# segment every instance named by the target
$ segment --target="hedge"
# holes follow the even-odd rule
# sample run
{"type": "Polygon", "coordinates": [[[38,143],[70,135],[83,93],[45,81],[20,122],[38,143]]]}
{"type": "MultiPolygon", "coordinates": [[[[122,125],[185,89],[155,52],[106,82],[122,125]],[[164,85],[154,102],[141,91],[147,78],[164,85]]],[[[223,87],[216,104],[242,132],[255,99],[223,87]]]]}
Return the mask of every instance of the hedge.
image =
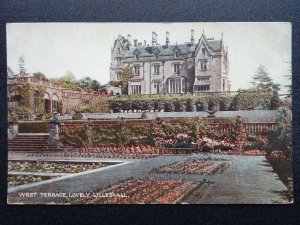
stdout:
{"type": "Polygon", "coordinates": [[[19,123],[18,126],[18,132],[21,133],[48,133],[49,131],[49,123],[47,122],[35,122],[33,123],[19,123]]]}
{"type": "Polygon", "coordinates": [[[132,95],[114,96],[110,98],[101,98],[96,101],[80,107],[78,110],[81,112],[110,112],[108,111],[119,112],[122,110],[163,110],[167,112],[202,111],[215,109],[223,111],[234,110],[246,110],[261,106],[265,107],[269,107],[272,96],[272,91],[260,89],[249,89],[245,90],[239,90],[237,96],[227,95],[216,95],[194,96],[187,95],[177,96],[146,95],[132,95]]]}

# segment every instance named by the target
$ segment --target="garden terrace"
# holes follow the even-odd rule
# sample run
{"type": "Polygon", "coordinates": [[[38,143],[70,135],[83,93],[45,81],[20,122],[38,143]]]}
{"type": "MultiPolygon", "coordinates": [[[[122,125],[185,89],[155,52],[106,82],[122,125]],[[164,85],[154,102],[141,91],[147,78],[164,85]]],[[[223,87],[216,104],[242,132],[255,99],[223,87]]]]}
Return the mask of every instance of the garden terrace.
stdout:
{"type": "Polygon", "coordinates": [[[179,204],[183,202],[183,200],[187,201],[191,194],[203,184],[202,182],[199,183],[197,182],[179,179],[177,180],[159,179],[151,177],[147,179],[130,179],[113,185],[108,188],[101,190],[94,191],[94,197],[90,199],[84,200],[74,201],[75,204],[81,203],[90,204],[179,204]],[[105,198],[106,193],[111,193],[116,194],[110,198],[105,198]],[[115,195],[118,193],[119,195],[115,195]]]}

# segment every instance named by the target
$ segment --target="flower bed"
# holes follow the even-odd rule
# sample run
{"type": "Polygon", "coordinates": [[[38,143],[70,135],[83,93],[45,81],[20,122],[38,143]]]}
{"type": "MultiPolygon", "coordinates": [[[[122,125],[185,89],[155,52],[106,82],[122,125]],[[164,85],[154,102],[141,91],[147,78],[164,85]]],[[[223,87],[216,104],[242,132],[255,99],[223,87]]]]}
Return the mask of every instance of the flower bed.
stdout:
{"type": "Polygon", "coordinates": [[[146,179],[129,179],[124,182],[117,183],[108,188],[96,192],[95,193],[102,196],[106,193],[120,194],[124,197],[93,197],[80,203],[91,204],[178,204],[196,188],[200,187],[203,184],[192,181],[182,180],[172,180],[164,179],[160,180],[155,178],[150,178],[146,179]]]}
{"type": "Polygon", "coordinates": [[[262,150],[239,150],[235,151],[231,150],[225,151],[220,150],[216,150],[212,153],[226,155],[238,155],[255,156],[265,156],[267,154],[266,151],[262,150]]]}
{"type": "Polygon", "coordinates": [[[178,162],[164,166],[157,168],[153,169],[152,172],[159,173],[174,173],[195,174],[205,174],[212,175],[218,173],[222,173],[228,168],[229,164],[228,162],[223,162],[205,161],[194,159],[188,161],[178,162]]]}
{"type": "Polygon", "coordinates": [[[157,155],[159,152],[158,148],[148,145],[141,145],[139,146],[106,146],[92,147],[87,149],[81,148],[80,151],[82,153],[108,153],[112,155],[157,155]]]}
{"type": "Polygon", "coordinates": [[[21,185],[38,182],[51,179],[58,177],[56,176],[46,176],[28,175],[8,175],[7,179],[9,188],[21,185]]]}
{"type": "Polygon", "coordinates": [[[36,153],[28,154],[28,156],[35,157],[40,157],[44,156],[49,157],[63,157],[86,158],[105,158],[128,159],[145,159],[155,157],[158,155],[159,149],[155,147],[147,145],[147,146],[142,145],[140,146],[127,146],[129,147],[121,146],[107,146],[91,147],[87,149],[82,148],[78,150],[67,151],[63,152],[47,153],[36,153]]]}
{"type": "Polygon", "coordinates": [[[292,171],[292,161],[285,156],[283,152],[283,151],[276,150],[267,155],[266,158],[271,165],[274,170],[277,174],[280,179],[284,184],[287,188],[287,190],[283,192],[287,200],[292,201],[293,199],[293,190],[292,171]]]}
{"type": "Polygon", "coordinates": [[[8,171],[25,172],[33,172],[38,173],[36,172],[45,173],[78,173],[90,170],[96,169],[110,165],[109,163],[91,162],[93,163],[85,162],[50,162],[42,161],[44,162],[36,161],[9,161],[8,164],[8,171]]]}

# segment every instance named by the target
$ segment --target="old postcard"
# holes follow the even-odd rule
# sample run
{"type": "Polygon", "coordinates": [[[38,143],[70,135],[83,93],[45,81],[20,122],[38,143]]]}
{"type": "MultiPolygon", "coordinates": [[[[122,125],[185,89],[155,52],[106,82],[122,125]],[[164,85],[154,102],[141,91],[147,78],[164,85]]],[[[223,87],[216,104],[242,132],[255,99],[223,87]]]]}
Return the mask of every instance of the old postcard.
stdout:
{"type": "Polygon", "coordinates": [[[8,23],[7,28],[8,166],[8,204],[284,204],[293,203],[291,102],[291,23],[8,23]]]}

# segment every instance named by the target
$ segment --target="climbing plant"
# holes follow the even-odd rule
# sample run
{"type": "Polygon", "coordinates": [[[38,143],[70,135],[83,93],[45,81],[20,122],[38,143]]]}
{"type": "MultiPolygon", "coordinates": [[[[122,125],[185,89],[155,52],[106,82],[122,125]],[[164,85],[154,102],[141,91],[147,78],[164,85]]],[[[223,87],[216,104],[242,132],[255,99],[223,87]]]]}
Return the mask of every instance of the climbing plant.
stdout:
{"type": "Polygon", "coordinates": [[[31,84],[27,83],[25,84],[21,84],[17,86],[17,89],[20,95],[20,102],[19,106],[15,107],[14,111],[18,114],[24,114],[29,115],[33,114],[34,110],[34,88],[31,84]]]}
{"type": "Polygon", "coordinates": [[[44,97],[46,90],[46,86],[42,85],[37,85],[38,99],[38,112],[41,114],[45,113],[44,112],[44,97]]]}

